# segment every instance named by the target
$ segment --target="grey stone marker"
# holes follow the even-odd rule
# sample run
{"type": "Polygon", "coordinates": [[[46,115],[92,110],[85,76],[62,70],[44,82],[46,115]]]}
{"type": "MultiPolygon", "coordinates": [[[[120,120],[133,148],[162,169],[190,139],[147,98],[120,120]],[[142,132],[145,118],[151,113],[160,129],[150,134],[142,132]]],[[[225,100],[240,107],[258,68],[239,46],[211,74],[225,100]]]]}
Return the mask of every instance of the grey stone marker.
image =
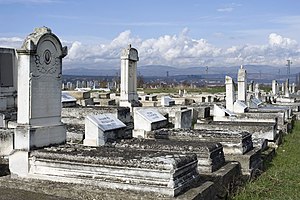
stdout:
{"type": "Polygon", "coordinates": [[[83,144],[86,146],[102,146],[106,144],[108,142],[114,142],[120,136],[118,135],[122,135],[122,131],[126,128],[126,125],[118,119],[112,114],[101,114],[99,115],[90,115],[86,117],[85,124],[85,138],[83,144]]]}
{"type": "Polygon", "coordinates": [[[21,49],[17,49],[19,63],[18,64],[18,112],[17,121],[18,125],[15,134],[15,148],[18,149],[29,150],[34,147],[41,147],[56,144],[64,143],[66,139],[66,131],[64,126],[61,121],[61,96],[62,74],[62,58],[67,55],[67,47],[63,47],[57,36],[52,33],[50,29],[46,27],[36,28],[35,31],[26,38],[21,49]]]}
{"type": "Polygon", "coordinates": [[[61,121],[61,109],[62,111],[61,100],[62,70],[62,58],[67,55],[67,48],[63,47],[57,36],[53,34],[51,30],[45,26],[41,28],[36,28],[34,32],[27,36],[21,48],[17,50],[18,56],[18,107],[17,126],[15,130],[14,146],[15,150],[9,157],[9,166],[11,174],[23,177],[27,177],[29,170],[29,152],[33,149],[51,145],[64,143],[66,140],[66,131],[65,127],[61,121]]]}
{"type": "Polygon", "coordinates": [[[135,48],[132,48],[130,44],[128,47],[122,50],[121,55],[121,82],[120,86],[121,90],[120,102],[120,106],[128,107],[132,107],[139,106],[137,91],[137,62],[139,61],[138,52],[135,48]]]}
{"type": "Polygon", "coordinates": [[[235,90],[234,83],[231,77],[227,76],[225,77],[226,91],[226,109],[228,109],[228,110],[233,112],[234,108],[233,109],[233,105],[235,101],[235,90]]]}
{"type": "Polygon", "coordinates": [[[277,82],[278,81],[274,80],[272,82],[272,94],[275,95],[278,93],[277,88],[277,82]]]}
{"type": "Polygon", "coordinates": [[[241,67],[238,72],[238,100],[245,102],[246,102],[247,92],[247,73],[245,69],[244,69],[242,65],[241,66],[241,67]]]}

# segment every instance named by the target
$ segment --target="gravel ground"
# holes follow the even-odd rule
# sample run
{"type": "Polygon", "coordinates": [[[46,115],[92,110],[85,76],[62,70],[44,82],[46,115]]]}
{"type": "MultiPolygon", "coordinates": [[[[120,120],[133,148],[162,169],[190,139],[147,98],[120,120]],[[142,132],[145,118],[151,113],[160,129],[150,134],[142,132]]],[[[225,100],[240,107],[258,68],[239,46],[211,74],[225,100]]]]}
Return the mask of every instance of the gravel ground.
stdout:
{"type": "Polygon", "coordinates": [[[0,200],[70,200],[72,199],[63,198],[55,196],[52,196],[44,194],[36,193],[22,190],[18,189],[13,189],[0,187],[0,200]]]}

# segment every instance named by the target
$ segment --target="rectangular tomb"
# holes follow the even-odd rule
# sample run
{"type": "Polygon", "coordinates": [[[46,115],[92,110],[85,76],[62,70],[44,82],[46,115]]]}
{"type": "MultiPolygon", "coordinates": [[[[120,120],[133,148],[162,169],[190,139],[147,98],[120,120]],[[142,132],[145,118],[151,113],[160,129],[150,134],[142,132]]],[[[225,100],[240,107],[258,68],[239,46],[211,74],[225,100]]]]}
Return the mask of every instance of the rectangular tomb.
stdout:
{"type": "Polygon", "coordinates": [[[262,163],[261,158],[261,154],[259,149],[253,148],[253,144],[251,134],[247,132],[230,131],[222,130],[215,130],[211,131],[207,130],[195,130],[163,129],[159,129],[161,130],[152,131],[146,134],[148,138],[165,139],[175,140],[190,141],[216,142],[220,142],[223,146],[223,150],[225,155],[225,161],[237,161],[241,164],[243,175],[252,176],[257,169],[261,169],[261,165],[262,163]]]}
{"type": "Polygon", "coordinates": [[[192,141],[169,140],[163,139],[144,139],[140,138],[138,139],[134,138],[130,140],[122,140],[115,144],[116,147],[123,148],[129,148],[145,150],[158,151],[180,153],[189,153],[197,155],[198,163],[198,169],[199,173],[209,173],[213,172],[217,170],[225,164],[225,159],[222,146],[220,143],[192,141]]]}
{"type": "Polygon", "coordinates": [[[226,122],[222,122],[210,121],[212,122],[204,123],[198,123],[194,125],[194,129],[216,130],[239,131],[246,131],[252,134],[252,139],[257,138],[261,138],[266,139],[271,141],[275,140],[277,131],[277,125],[274,121],[274,123],[270,122],[271,123],[263,122],[255,122],[257,123],[251,122],[229,122],[231,121],[226,122]]]}
{"type": "Polygon", "coordinates": [[[152,192],[156,192],[164,195],[175,196],[189,188],[195,181],[198,181],[199,177],[197,170],[197,158],[195,154],[177,154],[168,152],[150,151],[126,148],[94,147],[92,148],[79,145],[63,145],[55,147],[51,147],[30,152],[17,151],[12,154],[10,158],[10,170],[13,175],[18,175],[25,178],[30,178],[63,182],[84,184],[107,188],[152,192]],[[24,168],[20,169],[20,164],[28,165],[28,169],[24,168]],[[23,155],[27,154],[28,159],[23,155]]]}
{"type": "Polygon", "coordinates": [[[152,131],[147,134],[147,138],[165,139],[184,140],[193,141],[197,141],[221,143],[223,146],[223,150],[225,154],[243,154],[249,151],[253,148],[252,138],[250,133],[246,132],[215,130],[211,131],[207,130],[190,130],[168,129],[159,129],[161,130],[152,131]]]}

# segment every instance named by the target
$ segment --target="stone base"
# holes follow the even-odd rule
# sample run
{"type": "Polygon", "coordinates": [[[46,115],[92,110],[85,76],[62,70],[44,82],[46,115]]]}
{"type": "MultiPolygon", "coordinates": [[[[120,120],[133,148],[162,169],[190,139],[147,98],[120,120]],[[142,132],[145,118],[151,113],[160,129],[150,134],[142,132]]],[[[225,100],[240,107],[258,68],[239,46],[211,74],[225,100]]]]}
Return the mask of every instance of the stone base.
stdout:
{"type": "Polygon", "coordinates": [[[135,138],[146,138],[146,131],[141,129],[134,129],[132,132],[132,137],[135,138]]]}
{"type": "Polygon", "coordinates": [[[200,179],[203,181],[210,181],[214,182],[217,187],[219,195],[220,194],[224,194],[221,196],[227,196],[230,192],[235,190],[238,188],[234,187],[239,184],[239,181],[241,176],[241,172],[240,165],[236,162],[229,162],[216,171],[212,173],[200,173],[200,179]]]}
{"type": "Polygon", "coordinates": [[[231,155],[225,154],[225,157],[226,161],[236,161],[240,163],[242,172],[243,175],[251,177],[255,176],[256,172],[262,170],[262,165],[261,150],[254,148],[254,149],[250,151],[245,154],[241,155],[231,155]]]}
{"type": "Polygon", "coordinates": [[[29,151],[31,149],[43,147],[57,144],[61,144],[65,143],[66,139],[66,130],[64,125],[63,124],[50,126],[36,127],[37,126],[21,125],[20,124],[16,127],[15,132],[15,149],[20,149],[29,151]]]}
{"type": "Polygon", "coordinates": [[[86,147],[79,145],[60,145],[62,146],[40,149],[29,152],[23,151],[15,151],[10,157],[9,165],[12,175],[16,175],[20,177],[69,183],[85,184],[104,188],[119,189],[147,192],[154,192],[169,196],[176,196],[182,193],[199,180],[199,175],[197,172],[197,160],[196,155],[183,155],[153,151],[143,151],[103,147],[97,148],[86,147]]]}

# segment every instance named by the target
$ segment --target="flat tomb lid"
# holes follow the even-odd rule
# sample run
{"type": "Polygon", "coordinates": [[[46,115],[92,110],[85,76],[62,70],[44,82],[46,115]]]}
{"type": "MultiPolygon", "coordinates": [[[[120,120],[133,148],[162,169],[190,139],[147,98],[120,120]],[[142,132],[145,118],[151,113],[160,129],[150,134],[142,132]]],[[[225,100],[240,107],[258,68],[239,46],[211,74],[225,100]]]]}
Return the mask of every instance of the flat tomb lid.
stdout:
{"type": "Polygon", "coordinates": [[[112,114],[101,114],[97,115],[91,115],[87,116],[87,120],[91,121],[91,122],[103,131],[113,130],[116,129],[125,128],[126,126],[123,122],[118,119],[112,114]]]}
{"type": "Polygon", "coordinates": [[[62,91],[62,94],[61,99],[62,103],[67,102],[74,102],[75,101],[76,103],[76,98],[75,98],[68,93],[69,92],[62,91]]]}
{"type": "Polygon", "coordinates": [[[153,109],[139,109],[141,110],[137,110],[136,113],[138,114],[146,120],[151,123],[162,121],[166,120],[166,118],[161,114],[157,111],[153,109]]]}

